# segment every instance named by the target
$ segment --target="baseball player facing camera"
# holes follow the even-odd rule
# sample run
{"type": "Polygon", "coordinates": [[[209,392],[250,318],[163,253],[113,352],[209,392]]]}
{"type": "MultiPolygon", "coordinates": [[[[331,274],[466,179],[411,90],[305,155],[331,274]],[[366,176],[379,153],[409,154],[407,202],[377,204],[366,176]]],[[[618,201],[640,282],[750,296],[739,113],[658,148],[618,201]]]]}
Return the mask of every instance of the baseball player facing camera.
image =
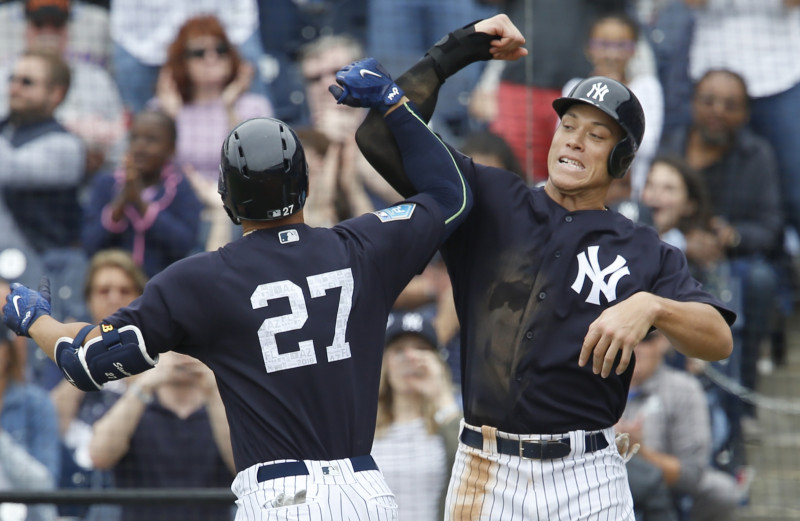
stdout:
{"type": "MultiPolygon", "coordinates": [[[[586,79],[552,105],[561,120],[553,137],[548,158],[549,177],[544,187],[530,187],[514,173],[481,165],[450,148],[475,197],[473,212],[440,248],[452,281],[461,334],[461,368],[465,420],[448,493],[445,519],[587,519],[634,520],[624,461],[616,448],[614,427],[624,410],[634,362],[634,346],[653,328],[657,328],[685,355],[713,361],[727,357],[732,349],[731,325],[736,315],[708,293],[690,276],[683,253],[661,242],[654,230],[639,226],[603,205],[612,179],[625,175],[644,134],[644,118],[640,103],[625,85],[603,76],[586,79]]],[[[520,58],[526,54],[523,36],[504,14],[450,32],[396,82],[419,107],[426,122],[435,108],[438,89],[449,76],[476,60],[520,58]]],[[[357,132],[359,147],[375,168],[404,196],[415,193],[405,175],[398,150],[379,113],[371,112],[357,132]]]]}
{"type": "Polygon", "coordinates": [[[373,108],[384,115],[403,154],[405,167],[418,195],[383,210],[353,218],[330,228],[311,228],[303,222],[303,207],[309,194],[308,174],[303,147],[292,130],[281,121],[265,118],[248,120],[235,127],[222,145],[219,190],[224,207],[233,222],[242,225],[243,236],[216,251],[201,253],[174,263],[151,279],[141,297],[96,325],[81,323],[62,324],[51,317],[47,283],[38,292],[15,283],[3,309],[5,322],[19,335],[30,336],[79,389],[98,390],[105,382],[145,371],[157,364],[159,352],[170,350],[197,358],[213,371],[225,406],[237,474],[231,488],[238,497],[237,521],[284,518],[323,520],[397,519],[397,505],[370,453],[374,434],[385,325],[394,301],[413,276],[421,271],[441,243],[464,219],[471,208],[472,195],[448,148],[430,131],[398,87],[373,59],[348,67],[337,76],[341,97],[354,105],[373,108]]]}

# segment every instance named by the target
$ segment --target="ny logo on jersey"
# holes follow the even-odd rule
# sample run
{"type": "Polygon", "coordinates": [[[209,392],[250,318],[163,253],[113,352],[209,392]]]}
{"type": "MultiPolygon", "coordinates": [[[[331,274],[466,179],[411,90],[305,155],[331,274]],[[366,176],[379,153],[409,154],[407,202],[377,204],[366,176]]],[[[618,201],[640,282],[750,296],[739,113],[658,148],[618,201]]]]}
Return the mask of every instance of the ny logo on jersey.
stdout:
{"type": "Polygon", "coordinates": [[[610,304],[616,299],[616,287],[620,279],[630,273],[624,258],[618,255],[612,264],[603,269],[600,268],[598,257],[599,246],[590,246],[586,251],[577,255],[579,269],[577,277],[571,288],[580,295],[587,277],[592,283],[592,288],[585,302],[597,305],[601,302],[599,296],[601,290],[610,304]]]}
{"type": "Polygon", "coordinates": [[[604,102],[604,97],[610,90],[607,85],[601,82],[596,82],[598,83],[593,84],[591,89],[587,95],[587,97],[590,97],[600,102],[604,102]]]}

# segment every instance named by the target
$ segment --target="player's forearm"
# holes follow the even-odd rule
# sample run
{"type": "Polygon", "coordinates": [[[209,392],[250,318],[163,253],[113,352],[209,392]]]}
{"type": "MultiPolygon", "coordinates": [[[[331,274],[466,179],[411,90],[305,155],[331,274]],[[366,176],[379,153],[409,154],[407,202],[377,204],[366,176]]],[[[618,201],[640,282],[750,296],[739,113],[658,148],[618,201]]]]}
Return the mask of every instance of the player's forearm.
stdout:
{"type": "Polygon", "coordinates": [[[654,316],[653,326],[663,332],[670,340],[675,348],[686,356],[711,361],[717,361],[728,357],[732,351],[733,343],[731,331],[721,314],[711,305],[698,302],[681,302],[652,295],[652,301],[654,316]]]}
{"type": "MultiPolygon", "coordinates": [[[[45,354],[52,360],[55,361],[54,355],[55,345],[59,338],[65,337],[74,338],[83,327],[90,324],[84,322],[62,323],[49,316],[42,316],[31,325],[29,332],[31,337],[45,354]]],[[[87,339],[92,338],[99,335],[99,331],[96,327],[87,337],[87,339]]]]}

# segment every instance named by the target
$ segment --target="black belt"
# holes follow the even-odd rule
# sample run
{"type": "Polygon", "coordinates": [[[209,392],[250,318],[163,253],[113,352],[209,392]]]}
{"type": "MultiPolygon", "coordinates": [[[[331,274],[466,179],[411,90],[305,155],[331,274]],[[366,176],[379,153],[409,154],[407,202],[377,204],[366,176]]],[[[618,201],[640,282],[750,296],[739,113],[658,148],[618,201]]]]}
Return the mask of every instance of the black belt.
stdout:
{"type": "MultiPolygon", "coordinates": [[[[565,438],[554,440],[524,441],[496,437],[497,453],[521,457],[527,459],[557,459],[567,457],[571,450],[570,438],[565,438]]],[[[461,432],[459,439],[464,444],[477,449],[483,449],[483,436],[481,432],[465,428],[461,432]]],[[[608,446],[608,441],[602,432],[585,435],[585,449],[587,453],[603,449],[608,446]]]]}
{"type": "MultiPolygon", "coordinates": [[[[257,473],[257,482],[261,482],[290,476],[309,475],[308,469],[304,462],[300,461],[288,461],[259,467],[257,473]]],[[[369,470],[380,470],[371,455],[348,458],[352,465],[354,473],[369,470]]]]}

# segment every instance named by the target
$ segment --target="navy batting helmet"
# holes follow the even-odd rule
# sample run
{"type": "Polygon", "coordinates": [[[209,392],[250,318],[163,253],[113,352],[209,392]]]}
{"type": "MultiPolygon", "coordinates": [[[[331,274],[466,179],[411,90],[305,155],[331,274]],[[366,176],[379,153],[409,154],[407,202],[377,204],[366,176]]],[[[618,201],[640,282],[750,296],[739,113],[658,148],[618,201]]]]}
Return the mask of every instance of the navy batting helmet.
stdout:
{"type": "Polygon", "coordinates": [[[603,76],[595,76],[583,80],[575,86],[568,96],[559,98],[552,102],[552,106],[561,118],[570,106],[576,103],[584,103],[598,108],[614,119],[622,128],[627,135],[613,148],[608,160],[608,170],[610,175],[615,178],[622,178],[629,169],[643,137],[645,126],[644,112],[639,101],[630,89],[618,81],[603,76]]]}
{"type": "Polygon", "coordinates": [[[225,140],[222,147],[218,189],[227,213],[234,223],[240,224],[242,219],[257,221],[265,221],[283,218],[300,211],[304,206],[308,189],[308,168],[302,145],[293,130],[283,122],[270,118],[258,118],[245,121],[233,129],[225,140]]]}

